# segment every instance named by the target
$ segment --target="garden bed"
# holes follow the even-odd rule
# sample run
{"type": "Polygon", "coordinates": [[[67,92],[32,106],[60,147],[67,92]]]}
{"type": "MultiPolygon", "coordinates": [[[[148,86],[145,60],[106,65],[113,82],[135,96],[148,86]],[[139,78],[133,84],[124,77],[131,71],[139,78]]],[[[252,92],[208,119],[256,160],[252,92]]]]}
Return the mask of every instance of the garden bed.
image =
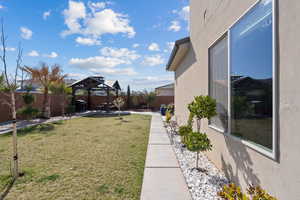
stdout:
{"type": "MultiPolygon", "coordinates": [[[[223,185],[228,183],[228,181],[224,174],[209,160],[205,154],[199,152],[199,168],[206,170],[203,172],[195,169],[196,163],[196,153],[189,151],[184,147],[182,146],[181,139],[179,135],[174,135],[174,143],[173,147],[181,168],[193,200],[216,200],[220,199],[216,193],[221,190],[223,185]]],[[[170,132],[170,130],[167,131],[170,132]]]]}

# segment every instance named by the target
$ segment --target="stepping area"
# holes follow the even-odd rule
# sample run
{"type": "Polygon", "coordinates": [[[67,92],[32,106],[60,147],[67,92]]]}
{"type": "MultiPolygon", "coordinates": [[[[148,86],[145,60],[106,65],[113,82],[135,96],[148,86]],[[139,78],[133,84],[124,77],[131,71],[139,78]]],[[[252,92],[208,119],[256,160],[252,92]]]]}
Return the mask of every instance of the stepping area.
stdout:
{"type": "Polygon", "coordinates": [[[191,198],[185,181],[177,160],[174,152],[171,145],[169,138],[163,125],[162,119],[159,114],[153,114],[152,119],[148,147],[145,167],[143,184],[142,189],[141,196],[141,200],[160,200],[158,199],[167,200],[190,200],[191,198]]]}

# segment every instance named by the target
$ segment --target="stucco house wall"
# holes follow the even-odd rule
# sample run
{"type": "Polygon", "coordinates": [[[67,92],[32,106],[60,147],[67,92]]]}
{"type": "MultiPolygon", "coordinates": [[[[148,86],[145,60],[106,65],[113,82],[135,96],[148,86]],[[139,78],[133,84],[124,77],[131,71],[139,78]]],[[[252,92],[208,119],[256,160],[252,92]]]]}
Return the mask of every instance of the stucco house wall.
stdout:
{"type": "MultiPolygon", "coordinates": [[[[206,154],[232,181],[240,184],[244,190],[249,183],[260,185],[273,195],[282,200],[288,199],[295,200],[300,199],[300,172],[299,168],[300,164],[300,136],[299,132],[300,112],[300,92],[299,81],[300,69],[299,65],[300,61],[300,47],[299,43],[300,29],[300,2],[295,0],[283,1],[277,0],[277,21],[278,31],[277,50],[278,72],[277,76],[278,82],[278,117],[278,136],[277,140],[278,148],[278,155],[276,160],[270,158],[245,145],[239,140],[216,131],[208,127],[208,121],[205,122],[202,130],[206,131],[212,141],[213,147],[213,151],[206,154]]],[[[191,17],[190,24],[191,29],[190,33],[191,45],[187,54],[184,58],[175,72],[175,113],[180,124],[185,124],[188,116],[187,104],[191,102],[194,96],[208,94],[208,49],[212,43],[222,36],[230,26],[254,4],[257,0],[190,0],[191,17]]]]}

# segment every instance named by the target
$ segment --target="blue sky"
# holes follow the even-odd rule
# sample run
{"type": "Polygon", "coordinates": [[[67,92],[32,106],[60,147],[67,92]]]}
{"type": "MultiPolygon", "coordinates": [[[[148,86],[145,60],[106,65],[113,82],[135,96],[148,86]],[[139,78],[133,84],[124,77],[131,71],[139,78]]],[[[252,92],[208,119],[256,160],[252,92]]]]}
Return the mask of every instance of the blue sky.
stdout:
{"type": "Polygon", "coordinates": [[[34,0],[21,1],[17,0],[0,0],[0,11],[5,23],[5,30],[8,37],[7,45],[9,66],[11,71],[15,66],[16,48],[20,41],[23,49],[23,65],[37,67],[41,61],[51,64],[57,63],[61,65],[65,73],[69,74],[71,78],[79,79],[89,75],[102,75],[108,80],[118,80],[125,89],[128,84],[135,90],[150,89],[173,81],[173,74],[165,71],[165,65],[169,57],[174,40],[188,36],[189,9],[187,0],[153,0],[149,1],[131,0],[98,1],[94,0],[61,0],[57,1],[49,0],[38,1],[34,0]]]}

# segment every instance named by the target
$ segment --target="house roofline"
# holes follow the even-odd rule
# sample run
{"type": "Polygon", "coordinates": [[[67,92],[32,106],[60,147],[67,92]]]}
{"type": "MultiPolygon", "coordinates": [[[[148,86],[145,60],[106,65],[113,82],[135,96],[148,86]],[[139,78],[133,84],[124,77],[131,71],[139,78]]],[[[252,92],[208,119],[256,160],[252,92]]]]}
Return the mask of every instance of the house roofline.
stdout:
{"type": "Polygon", "coordinates": [[[174,71],[170,69],[175,58],[179,50],[181,45],[188,43],[190,43],[190,37],[186,37],[184,38],[183,38],[179,40],[176,41],[172,51],[170,57],[166,66],[166,70],[169,71],[174,71]]]}
{"type": "Polygon", "coordinates": [[[168,84],[154,88],[157,89],[163,88],[167,86],[172,85],[174,86],[174,83],[170,83],[168,84]]]}

